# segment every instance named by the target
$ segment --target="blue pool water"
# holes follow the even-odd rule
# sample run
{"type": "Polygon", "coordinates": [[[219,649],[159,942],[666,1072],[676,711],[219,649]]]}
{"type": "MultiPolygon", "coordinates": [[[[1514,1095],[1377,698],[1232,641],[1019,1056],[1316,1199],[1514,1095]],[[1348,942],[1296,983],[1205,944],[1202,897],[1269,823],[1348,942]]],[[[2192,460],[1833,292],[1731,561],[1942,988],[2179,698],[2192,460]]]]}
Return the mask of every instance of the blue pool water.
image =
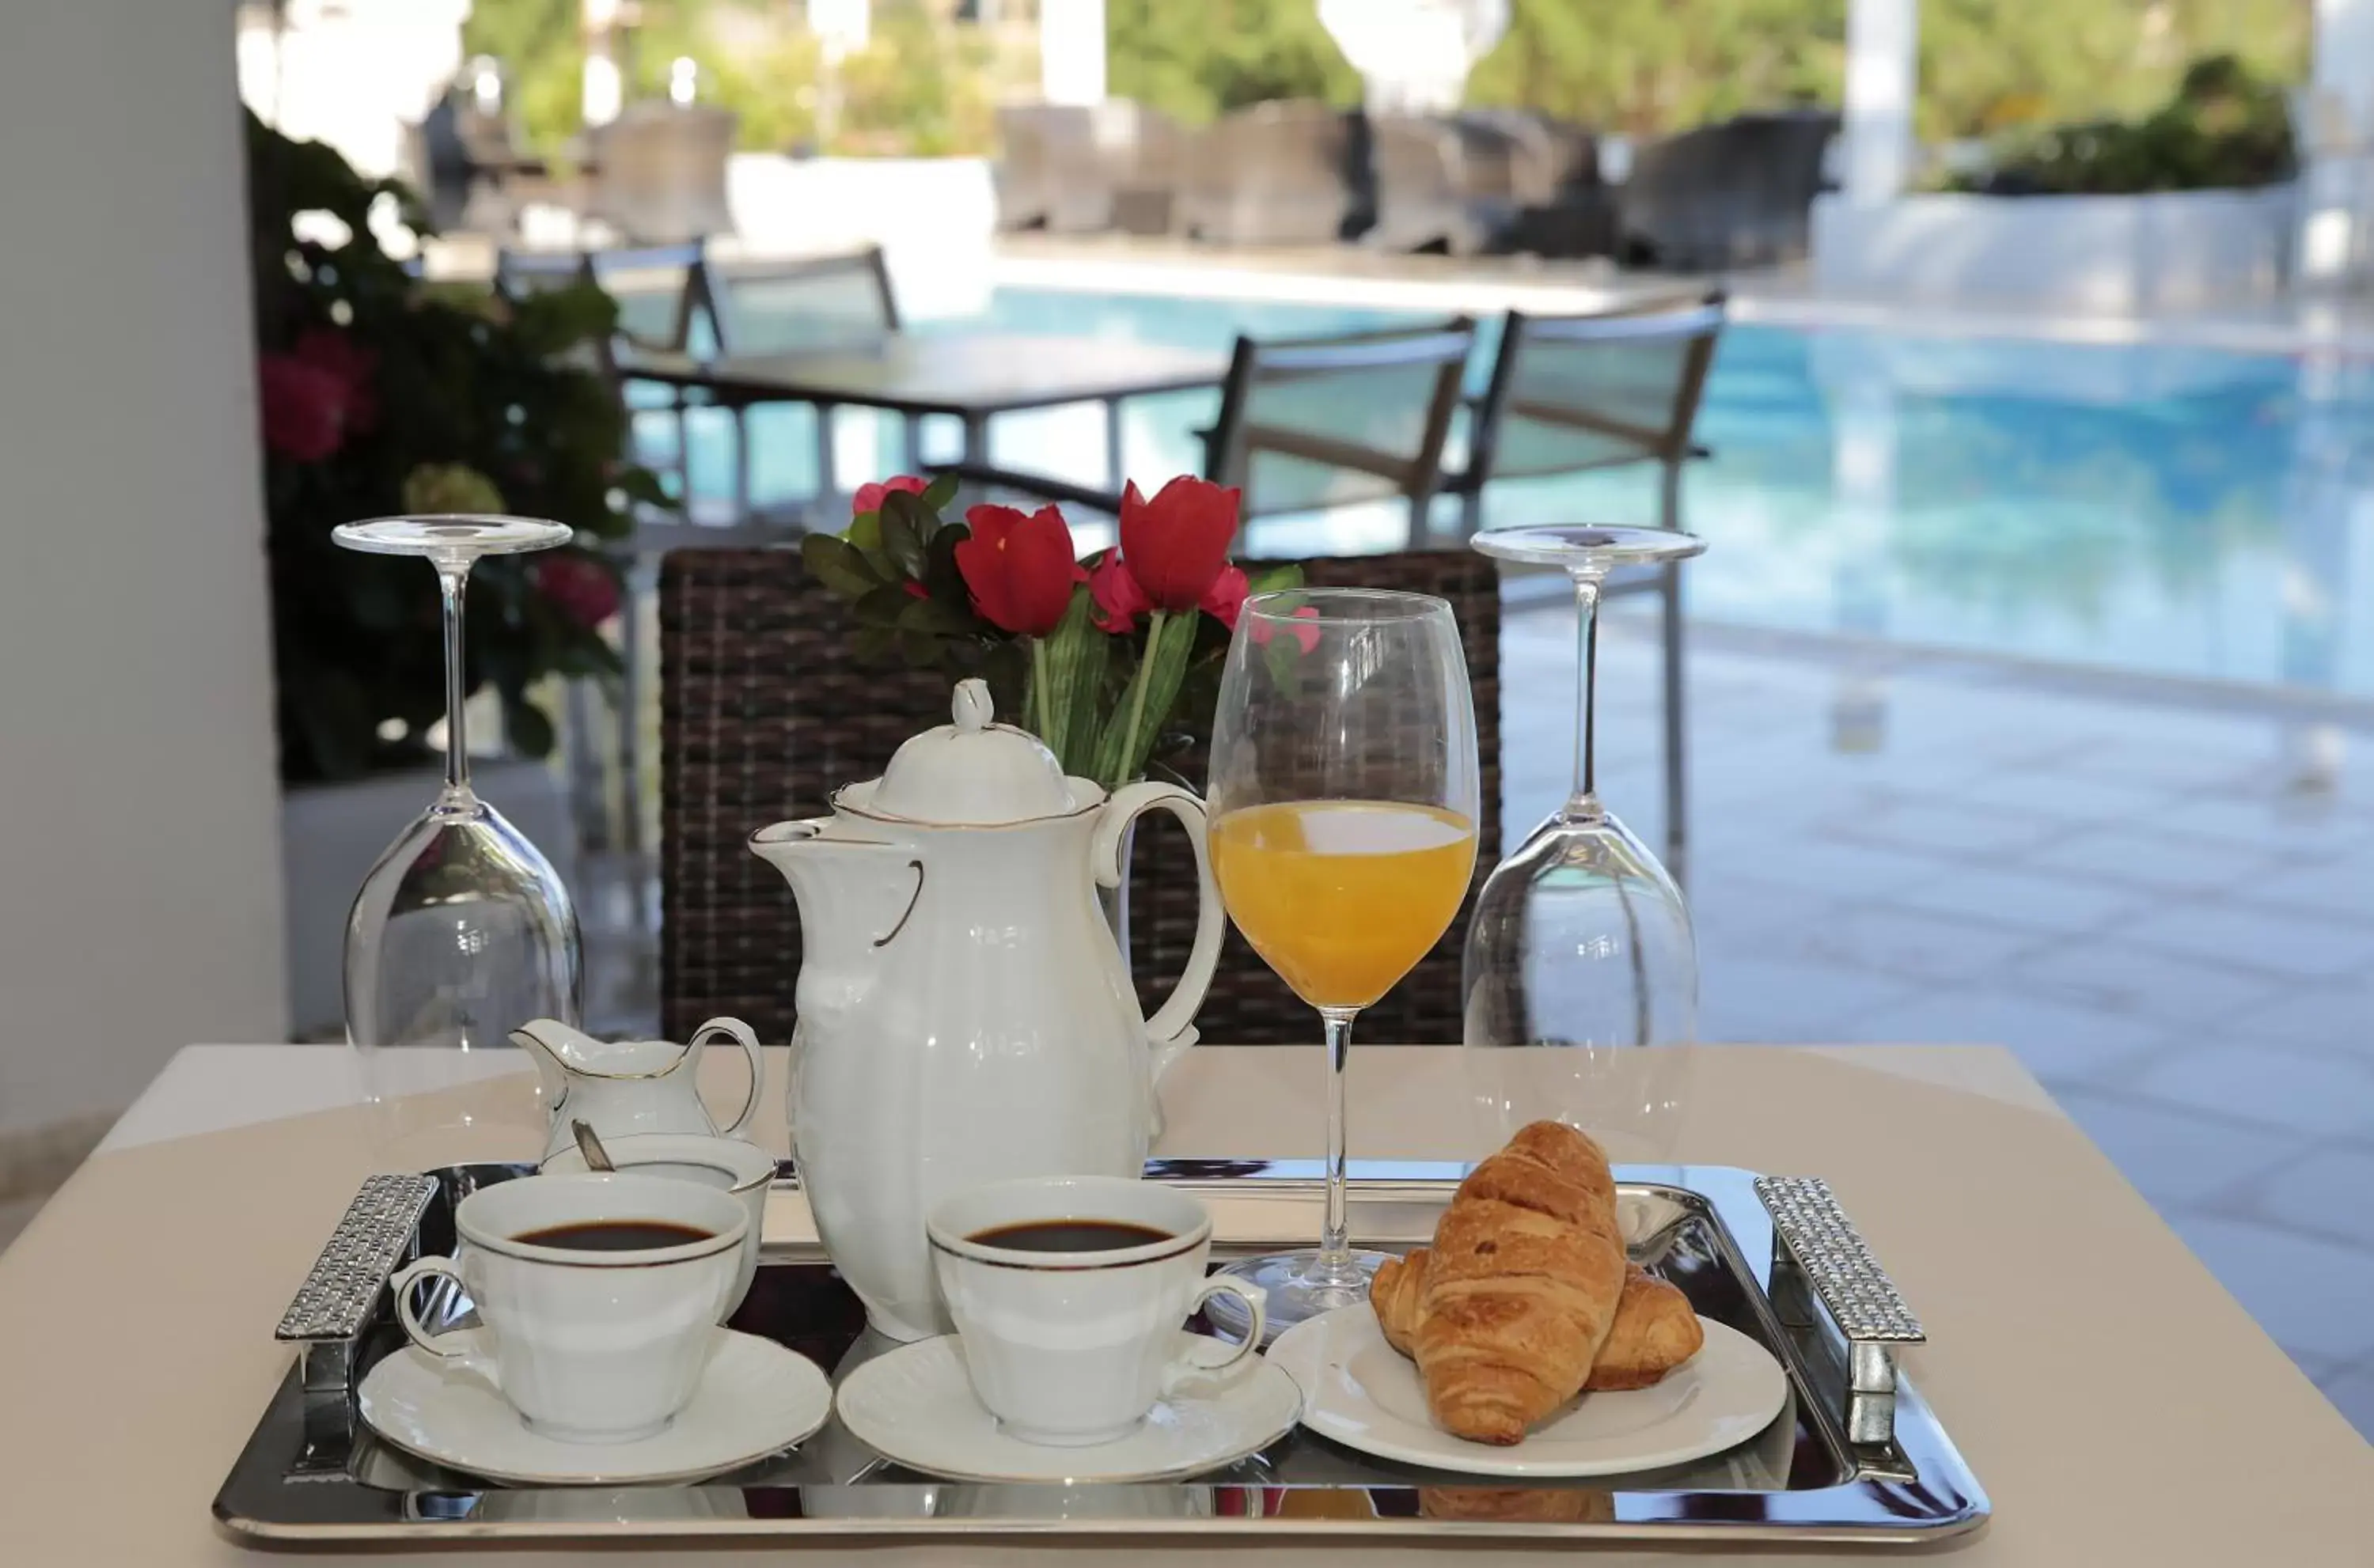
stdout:
{"type": "MultiPolygon", "coordinates": [[[[2374,696],[2374,363],[2363,357],[2244,354],[2179,346],[2100,345],[1873,331],[1735,325],[1724,335],[1698,428],[1717,455],[1690,473],[1685,519],[1712,547],[1686,574],[1692,614],[1710,621],[2195,679],[2290,685],[2374,696]]],[[[1001,289],[984,316],[918,329],[1102,336],[1225,350],[1237,333],[1299,336],[1411,319],[1370,309],[1001,289]]],[[[1487,521],[1647,520],[1654,515],[1652,477],[1622,473],[1502,485],[1490,497],[1487,521]]],[[[1102,424],[1094,410],[1064,409],[1000,420],[992,436],[998,461],[1101,482],[1102,424]]],[[[1145,478],[1193,469],[1214,399],[1195,393],[1133,404],[1125,431],[1130,471],[1145,478]]],[[[1369,508],[1301,526],[1287,548],[1353,548],[1393,544],[1404,525],[1391,509],[1369,508]]],[[[807,483],[812,439],[787,411],[758,442],[760,491],[807,483]]],[[[843,484],[897,462],[891,429],[861,422],[840,432],[843,484]]],[[[726,448],[696,436],[696,487],[723,489],[726,448]]],[[[926,454],[947,450],[953,432],[931,433],[926,454]]]]}

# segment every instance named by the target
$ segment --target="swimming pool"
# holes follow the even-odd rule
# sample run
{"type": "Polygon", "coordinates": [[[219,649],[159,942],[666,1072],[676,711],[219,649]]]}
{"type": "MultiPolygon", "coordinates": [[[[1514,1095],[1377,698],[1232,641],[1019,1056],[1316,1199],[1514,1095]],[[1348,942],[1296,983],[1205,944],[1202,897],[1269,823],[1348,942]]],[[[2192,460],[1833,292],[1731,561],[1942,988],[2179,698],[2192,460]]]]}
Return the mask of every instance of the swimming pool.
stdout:
{"type": "MultiPolygon", "coordinates": [[[[2374,360],[2341,354],[2287,356],[2167,345],[2104,345],[1738,323],[1728,329],[1710,381],[1698,435],[1717,454],[1688,475],[1685,518],[1713,547],[1686,573],[1691,614],[1708,622],[2192,680],[2283,684],[2348,696],[2374,696],[2374,360]]],[[[1092,335],[1224,349],[1238,332],[1298,336],[1413,319],[1378,309],[1001,287],[982,316],[920,325],[919,330],[1092,335]]],[[[1497,486],[1487,507],[1488,521],[1653,517],[1653,477],[1621,472],[1497,486]]],[[[1063,409],[1001,419],[992,433],[996,461],[1101,483],[1102,425],[1095,410],[1063,409]]],[[[1193,394],[1141,401],[1129,411],[1124,445],[1133,474],[1157,477],[1194,468],[1214,398],[1193,394]]],[[[788,410],[759,426],[758,493],[811,485],[811,439],[788,410]]],[[[1394,509],[1369,507],[1298,529],[1295,548],[1374,548],[1401,537],[1394,509]]],[[[897,461],[889,423],[846,420],[836,445],[844,483],[897,461]]],[[[729,450],[718,430],[695,439],[695,487],[723,492],[729,450]]]]}

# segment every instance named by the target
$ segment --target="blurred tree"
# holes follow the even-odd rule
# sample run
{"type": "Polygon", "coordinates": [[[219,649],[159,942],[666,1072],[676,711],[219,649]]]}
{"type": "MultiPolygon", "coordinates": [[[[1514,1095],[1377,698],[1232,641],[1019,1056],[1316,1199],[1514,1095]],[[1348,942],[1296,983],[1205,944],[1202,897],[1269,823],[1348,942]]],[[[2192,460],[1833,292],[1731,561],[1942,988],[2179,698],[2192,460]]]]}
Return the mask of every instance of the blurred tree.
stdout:
{"type": "Polygon", "coordinates": [[[986,153],[993,139],[993,117],[988,91],[989,46],[971,30],[956,29],[938,19],[918,0],[877,0],[866,47],[841,62],[838,71],[839,117],[831,139],[832,150],[858,155],[928,157],[986,153]]]}
{"type": "Polygon", "coordinates": [[[529,147],[547,155],[555,152],[581,128],[583,47],[580,30],[582,0],[476,0],[462,30],[464,54],[493,56],[504,69],[512,116],[529,147]]]}
{"type": "Polygon", "coordinates": [[[1315,0],[1207,0],[1185,5],[1179,0],[1107,0],[1110,89],[1116,95],[1149,104],[1190,123],[1205,123],[1232,109],[1275,99],[1306,98],[1349,105],[1359,100],[1362,84],[1317,18],[1315,0]]]}

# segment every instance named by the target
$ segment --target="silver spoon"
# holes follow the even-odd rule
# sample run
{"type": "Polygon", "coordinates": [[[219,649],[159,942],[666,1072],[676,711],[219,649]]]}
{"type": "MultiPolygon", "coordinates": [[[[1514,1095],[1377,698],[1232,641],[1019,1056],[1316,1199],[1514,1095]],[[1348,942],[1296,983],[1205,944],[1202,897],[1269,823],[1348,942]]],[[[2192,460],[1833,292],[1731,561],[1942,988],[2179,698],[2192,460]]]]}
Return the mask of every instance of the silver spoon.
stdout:
{"type": "Polygon", "coordinates": [[[594,1130],[582,1119],[572,1119],[571,1126],[575,1141],[589,1170],[596,1172],[615,1172],[617,1168],[594,1130]]]}

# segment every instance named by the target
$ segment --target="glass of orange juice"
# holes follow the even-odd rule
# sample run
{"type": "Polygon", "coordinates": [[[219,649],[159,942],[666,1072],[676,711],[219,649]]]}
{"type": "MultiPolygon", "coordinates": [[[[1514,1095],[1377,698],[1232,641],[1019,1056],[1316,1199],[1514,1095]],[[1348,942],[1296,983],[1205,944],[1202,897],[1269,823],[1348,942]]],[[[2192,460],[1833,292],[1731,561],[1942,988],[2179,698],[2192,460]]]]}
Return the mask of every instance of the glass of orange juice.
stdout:
{"type": "Polygon", "coordinates": [[[1237,1263],[1228,1270],[1264,1287],[1273,1330],[1364,1298],[1377,1258],[1350,1249],[1346,1224],[1345,1075],[1353,1022],[1436,946],[1456,916],[1473,879],[1479,809],[1477,745],[1466,661],[1451,605],[1433,596],[1385,591],[1301,589],[1258,595],[1244,603],[1225,664],[1216,719],[1207,800],[1214,871],[1229,914],[1257,954],[1322,1017],[1329,1071],[1325,1219],[1318,1248],[1237,1263]]]}

